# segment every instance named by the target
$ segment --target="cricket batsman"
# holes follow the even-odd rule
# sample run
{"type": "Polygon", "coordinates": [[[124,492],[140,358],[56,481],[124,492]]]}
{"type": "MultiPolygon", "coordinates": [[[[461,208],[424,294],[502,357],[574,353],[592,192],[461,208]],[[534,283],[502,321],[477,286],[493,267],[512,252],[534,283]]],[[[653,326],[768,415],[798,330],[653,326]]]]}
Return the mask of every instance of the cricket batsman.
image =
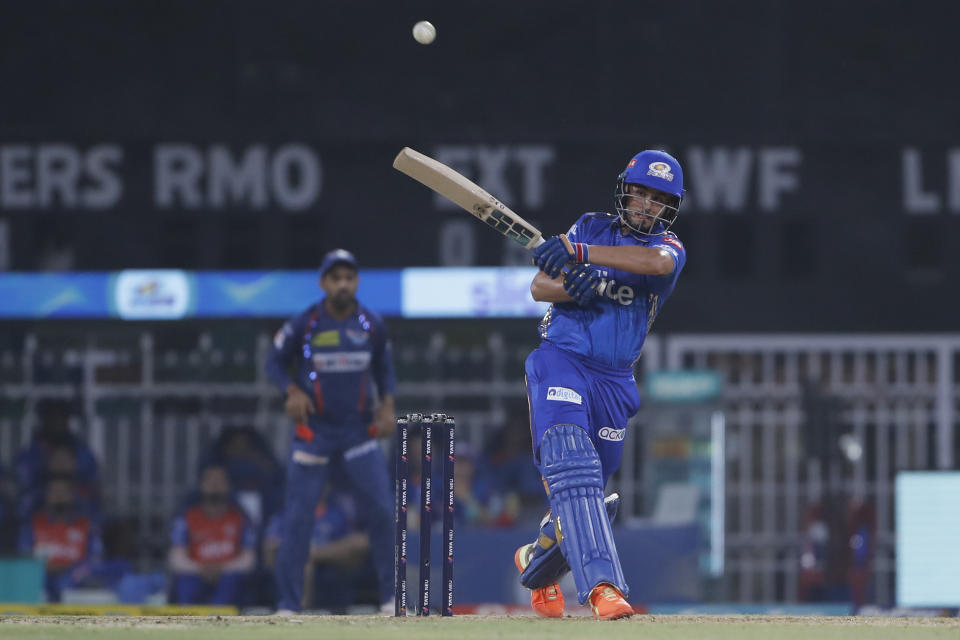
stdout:
{"type": "Polygon", "coordinates": [[[542,475],[551,506],[535,542],[520,547],[514,556],[522,584],[531,590],[531,603],[538,616],[563,617],[565,601],[557,580],[572,570],[580,605],[589,603],[596,620],[624,618],[634,613],[626,598],[629,594],[612,533],[610,518],[615,513],[616,499],[604,502],[604,487],[620,463],[627,422],[642,406],[632,371],[654,319],[673,290],[686,259],[684,245],[669,229],[676,219],[684,192],[682,167],[674,157],[660,150],[646,150],[633,157],[619,176],[615,193],[616,213],[586,213],[564,234],[550,238],[533,252],[539,271],[530,285],[533,299],[552,303],[540,324],[541,345],[526,359],[526,380],[534,448],[534,461],[542,475]]]}
{"type": "Polygon", "coordinates": [[[301,611],[304,573],[314,521],[314,511],[330,472],[344,475],[342,485],[349,485],[366,513],[372,556],[378,579],[381,610],[393,611],[393,495],[386,460],[376,438],[389,435],[395,427],[394,398],[396,383],[391,347],[383,320],[355,299],[359,281],[356,258],[349,252],[340,248],[327,254],[321,263],[319,284],[326,296],[286,323],[277,333],[265,365],[267,377],[286,395],[285,412],[297,423],[287,469],[282,537],[275,570],[278,592],[277,614],[290,614],[301,611]],[[291,379],[287,369],[290,365],[296,371],[291,379]]]}

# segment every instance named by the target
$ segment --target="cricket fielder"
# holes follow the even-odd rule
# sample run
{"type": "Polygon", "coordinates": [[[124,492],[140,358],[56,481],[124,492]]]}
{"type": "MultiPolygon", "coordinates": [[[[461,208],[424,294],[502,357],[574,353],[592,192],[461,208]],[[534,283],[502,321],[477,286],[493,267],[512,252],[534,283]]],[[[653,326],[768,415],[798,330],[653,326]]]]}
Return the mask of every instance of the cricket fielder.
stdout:
{"type": "Polygon", "coordinates": [[[285,542],[279,549],[275,573],[278,587],[278,614],[300,612],[304,573],[314,521],[314,511],[329,473],[342,473],[362,506],[366,507],[373,560],[377,572],[381,608],[393,610],[393,494],[385,457],[375,437],[390,435],[395,427],[394,396],[396,384],[391,348],[383,320],[356,300],[358,276],[356,259],[350,252],[341,249],[329,252],[322,261],[319,284],[327,296],[286,323],[276,335],[266,363],[266,375],[286,396],[286,413],[297,423],[287,470],[282,538],[285,542]],[[295,378],[288,376],[287,365],[295,365],[295,378]]]}
{"type": "Polygon", "coordinates": [[[586,213],[564,234],[550,238],[533,252],[539,270],[530,287],[534,300],[552,302],[540,325],[541,345],[526,359],[526,378],[536,465],[541,472],[551,505],[536,541],[518,549],[514,557],[524,585],[532,590],[531,605],[541,617],[562,617],[565,602],[557,582],[569,569],[573,573],[579,604],[589,603],[596,619],[613,619],[630,616],[634,611],[625,599],[629,594],[609,524],[617,502],[604,503],[604,486],[619,466],[627,423],[642,405],[632,371],[653,321],[674,288],[686,259],[684,246],[669,229],[676,218],[684,191],[682,170],[676,159],[663,151],[646,150],[633,157],[618,178],[615,196],[616,213],[586,213]]]}

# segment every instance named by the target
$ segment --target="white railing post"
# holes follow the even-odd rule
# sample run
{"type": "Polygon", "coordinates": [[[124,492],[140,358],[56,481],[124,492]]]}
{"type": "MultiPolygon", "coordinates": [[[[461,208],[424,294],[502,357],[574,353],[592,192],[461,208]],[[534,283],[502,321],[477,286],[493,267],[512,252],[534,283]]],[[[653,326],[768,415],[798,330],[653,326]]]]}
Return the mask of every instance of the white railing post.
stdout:
{"type": "Polygon", "coordinates": [[[953,469],[954,463],[953,456],[954,446],[954,427],[956,420],[956,405],[953,364],[953,355],[958,349],[958,345],[945,343],[940,345],[937,351],[936,423],[936,468],[943,470],[953,469]]]}

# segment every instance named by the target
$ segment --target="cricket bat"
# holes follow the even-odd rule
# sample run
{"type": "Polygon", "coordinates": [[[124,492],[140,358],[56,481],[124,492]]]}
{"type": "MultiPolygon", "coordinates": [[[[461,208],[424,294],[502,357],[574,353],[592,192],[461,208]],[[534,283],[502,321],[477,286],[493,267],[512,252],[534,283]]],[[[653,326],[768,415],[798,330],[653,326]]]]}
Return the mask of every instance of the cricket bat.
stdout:
{"type": "Polygon", "coordinates": [[[404,147],[395,158],[393,167],[455,203],[503,235],[531,250],[544,242],[541,232],[497,199],[477,185],[449,167],[408,147],[404,147]]]}

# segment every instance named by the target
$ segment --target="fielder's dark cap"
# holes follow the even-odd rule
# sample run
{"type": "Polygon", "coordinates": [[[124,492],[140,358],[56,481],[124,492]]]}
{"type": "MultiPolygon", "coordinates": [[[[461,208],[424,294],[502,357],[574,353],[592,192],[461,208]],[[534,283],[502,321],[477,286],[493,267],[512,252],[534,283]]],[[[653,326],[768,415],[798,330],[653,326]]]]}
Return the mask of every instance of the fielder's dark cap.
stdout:
{"type": "Polygon", "coordinates": [[[320,268],[320,277],[325,276],[327,272],[335,266],[340,264],[344,264],[358,270],[356,258],[351,252],[343,249],[336,249],[327,253],[323,259],[320,268]]]}

